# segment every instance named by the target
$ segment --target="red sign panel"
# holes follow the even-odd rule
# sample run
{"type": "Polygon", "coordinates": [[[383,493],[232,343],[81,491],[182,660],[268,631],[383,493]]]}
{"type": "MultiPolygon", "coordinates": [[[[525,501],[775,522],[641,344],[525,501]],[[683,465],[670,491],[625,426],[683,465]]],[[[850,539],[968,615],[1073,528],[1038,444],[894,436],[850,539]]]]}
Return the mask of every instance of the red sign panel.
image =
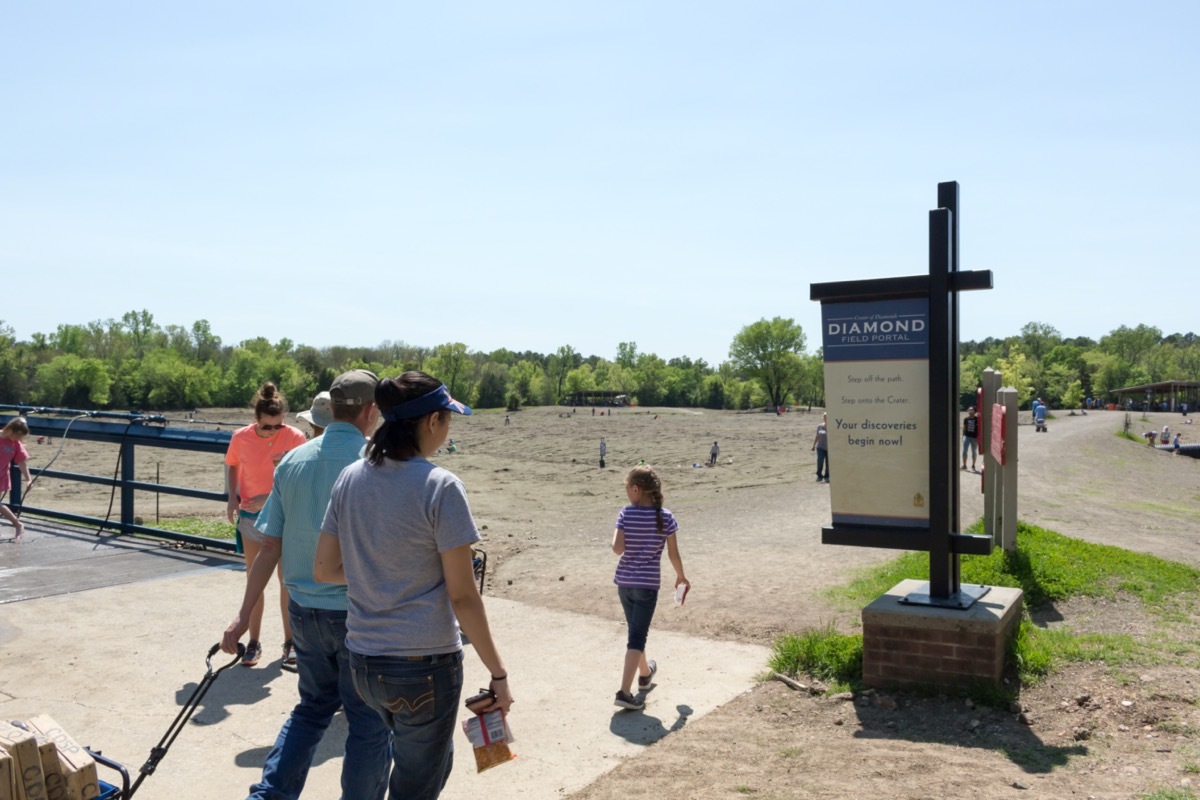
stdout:
{"type": "Polygon", "coordinates": [[[1000,404],[993,404],[992,409],[991,432],[991,440],[989,444],[989,451],[1001,466],[1005,464],[1005,431],[1006,407],[1000,404]]]}

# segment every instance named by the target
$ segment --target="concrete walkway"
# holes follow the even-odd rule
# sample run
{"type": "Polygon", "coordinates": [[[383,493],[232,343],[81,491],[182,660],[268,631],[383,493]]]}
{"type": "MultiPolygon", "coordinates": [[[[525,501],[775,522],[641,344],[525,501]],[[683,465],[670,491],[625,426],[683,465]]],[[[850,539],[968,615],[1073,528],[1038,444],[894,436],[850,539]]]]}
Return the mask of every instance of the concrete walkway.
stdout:
{"type": "MultiPolygon", "coordinates": [[[[204,674],[204,657],[238,606],[245,578],[241,569],[207,568],[143,581],[0,605],[0,718],[10,720],[48,712],[82,742],[127,765],[135,775],[204,674]]],[[[492,628],[508,665],[517,702],[510,717],[518,760],[478,775],[464,736],[456,737],[456,767],[443,798],[536,799],[562,797],[583,787],[644,748],[749,689],[766,666],[767,649],[651,631],[651,654],[660,664],[659,685],[649,693],[645,712],[623,712],[612,705],[624,643],[624,624],[486,598],[492,628]]],[[[251,670],[238,666],[223,673],[162,762],[135,795],[139,800],[244,797],[295,700],[295,675],[280,671],[277,652],[280,622],[270,606],[277,596],[274,581],[268,590],[268,616],[264,623],[267,660],[251,670]]],[[[316,798],[338,797],[344,723],[339,715],[318,752],[304,796],[316,798]]],[[[468,648],[465,693],[486,685],[486,671],[468,648]]]]}

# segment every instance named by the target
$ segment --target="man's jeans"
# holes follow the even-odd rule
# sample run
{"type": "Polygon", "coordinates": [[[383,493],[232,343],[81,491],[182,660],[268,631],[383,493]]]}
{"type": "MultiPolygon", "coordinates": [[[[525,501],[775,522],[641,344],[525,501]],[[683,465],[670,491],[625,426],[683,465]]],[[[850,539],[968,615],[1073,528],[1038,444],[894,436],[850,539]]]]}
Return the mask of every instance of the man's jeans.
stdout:
{"type": "Polygon", "coordinates": [[[828,480],[829,474],[828,451],[825,449],[817,448],[817,476],[818,480],[828,480]]]}
{"type": "Polygon", "coordinates": [[[455,722],[463,683],[462,651],[422,657],[366,656],[350,652],[350,663],[355,687],[367,703],[385,720],[392,732],[393,768],[389,782],[390,796],[394,800],[436,800],[447,780],[453,764],[455,722]]]}
{"type": "Polygon", "coordinates": [[[252,786],[249,800],[293,800],[300,796],[316,749],[337,710],[343,707],[348,727],[342,773],[342,792],[345,800],[383,800],[390,759],[388,729],[379,717],[355,692],[349,664],[349,655],[345,647],[346,611],[303,608],[292,599],[289,609],[297,660],[300,701],[284,724],[266,761],[261,781],[252,786]]]}

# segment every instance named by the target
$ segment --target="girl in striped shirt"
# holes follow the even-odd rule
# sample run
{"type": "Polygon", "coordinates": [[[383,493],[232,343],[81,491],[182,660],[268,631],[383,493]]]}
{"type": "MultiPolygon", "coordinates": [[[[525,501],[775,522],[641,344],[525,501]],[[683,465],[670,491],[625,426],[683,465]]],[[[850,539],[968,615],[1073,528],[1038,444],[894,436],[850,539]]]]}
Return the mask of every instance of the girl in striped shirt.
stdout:
{"type": "Polygon", "coordinates": [[[657,668],[655,661],[646,659],[645,650],[647,635],[656,608],[661,578],[661,555],[665,545],[676,576],[675,587],[687,583],[677,543],[677,523],[671,512],[663,507],[661,483],[653,468],[641,465],[630,471],[624,485],[630,504],[619,512],[612,542],[613,552],[620,556],[614,579],[627,622],[628,639],[620,688],[615,697],[615,705],[624,709],[639,710],[645,707],[642,694],[652,686],[657,668]],[[631,690],[636,673],[639,693],[635,696],[631,690]]]}

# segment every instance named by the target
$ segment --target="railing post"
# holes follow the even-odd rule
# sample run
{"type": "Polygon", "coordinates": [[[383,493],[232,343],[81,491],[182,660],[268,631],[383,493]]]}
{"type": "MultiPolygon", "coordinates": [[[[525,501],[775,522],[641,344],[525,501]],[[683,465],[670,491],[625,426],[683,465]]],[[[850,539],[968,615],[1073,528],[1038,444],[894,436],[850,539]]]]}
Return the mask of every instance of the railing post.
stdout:
{"type": "Polygon", "coordinates": [[[19,507],[21,504],[22,493],[21,474],[19,467],[15,462],[10,465],[10,505],[19,507]]]}
{"type": "Polygon", "coordinates": [[[136,448],[131,442],[122,441],[120,448],[121,478],[121,527],[122,533],[131,532],[129,527],[135,524],[134,504],[135,492],[131,484],[135,479],[135,456],[136,448]]]}

